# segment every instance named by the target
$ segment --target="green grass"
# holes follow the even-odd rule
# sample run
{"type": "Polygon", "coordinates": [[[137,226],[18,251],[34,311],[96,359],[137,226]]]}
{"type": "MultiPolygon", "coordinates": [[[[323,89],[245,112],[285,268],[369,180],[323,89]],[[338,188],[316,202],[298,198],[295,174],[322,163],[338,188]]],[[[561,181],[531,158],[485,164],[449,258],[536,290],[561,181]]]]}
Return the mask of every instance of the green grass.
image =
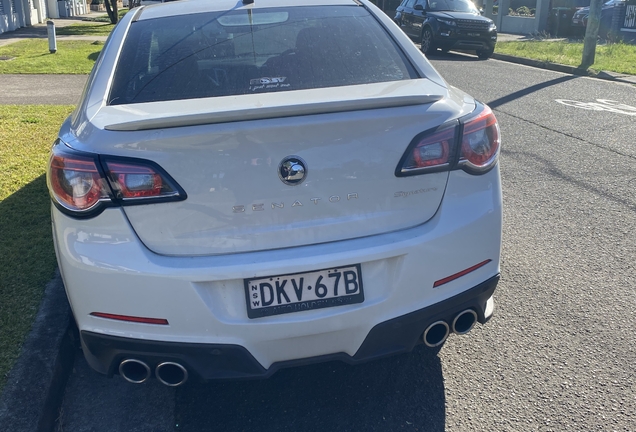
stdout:
{"type": "MultiPolygon", "coordinates": [[[[521,41],[519,42],[498,42],[495,49],[497,53],[505,54],[548,62],[576,66],[580,65],[582,57],[583,42],[555,41],[521,41]]],[[[598,71],[602,70],[636,75],[636,45],[630,45],[622,43],[598,45],[596,51],[595,62],[590,69],[598,71]]]]}
{"type": "Polygon", "coordinates": [[[79,41],[57,41],[57,53],[49,54],[48,41],[44,39],[29,39],[0,47],[0,56],[9,56],[15,58],[10,61],[0,61],[0,74],[89,74],[96,59],[103,46],[103,42],[79,41]]]}
{"type": "Polygon", "coordinates": [[[44,286],[54,275],[56,261],[52,243],[48,193],[46,187],[44,174],[50,146],[56,137],[60,125],[72,110],[73,106],[0,106],[0,206],[0,224],[2,231],[0,238],[0,346],[0,392],[6,383],[6,376],[19,354],[24,340],[30,329],[41,300],[44,286]]]}
{"type": "Polygon", "coordinates": [[[114,27],[114,25],[107,23],[100,23],[96,24],[74,24],[69,26],[63,27],[59,27],[56,31],[56,35],[65,35],[108,36],[114,27]]]}
{"type": "MultiPolygon", "coordinates": [[[[105,14],[100,16],[92,18],[86,18],[85,21],[103,22],[110,23],[110,19],[107,14],[105,14]]],[[[128,7],[123,9],[118,9],[118,15],[120,19],[129,11],[128,7]]]]}

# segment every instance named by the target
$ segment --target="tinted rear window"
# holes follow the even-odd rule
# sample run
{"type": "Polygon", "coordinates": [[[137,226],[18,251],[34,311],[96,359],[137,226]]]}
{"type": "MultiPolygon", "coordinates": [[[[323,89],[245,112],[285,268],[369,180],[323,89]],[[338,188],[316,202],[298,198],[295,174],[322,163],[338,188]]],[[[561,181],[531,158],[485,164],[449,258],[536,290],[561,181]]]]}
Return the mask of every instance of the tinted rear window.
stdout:
{"type": "Polygon", "coordinates": [[[416,73],[400,49],[373,16],[361,6],[317,6],[233,11],[197,14],[138,21],[132,24],[121,53],[109,99],[111,105],[209,97],[341,86],[402,80],[416,78],[416,73]]]}

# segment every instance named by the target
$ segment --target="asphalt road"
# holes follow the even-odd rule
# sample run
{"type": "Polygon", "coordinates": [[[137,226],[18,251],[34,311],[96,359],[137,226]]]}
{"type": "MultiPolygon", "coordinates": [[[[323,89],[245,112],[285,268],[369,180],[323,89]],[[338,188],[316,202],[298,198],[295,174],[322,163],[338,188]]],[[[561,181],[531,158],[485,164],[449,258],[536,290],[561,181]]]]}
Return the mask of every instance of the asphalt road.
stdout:
{"type": "Polygon", "coordinates": [[[513,431],[636,430],[636,263],[636,107],[636,87],[557,73],[492,60],[482,61],[454,54],[433,58],[433,63],[449,82],[492,106],[500,122],[503,139],[501,162],[504,196],[504,223],[502,280],[496,293],[495,317],[485,326],[479,326],[466,336],[451,336],[437,358],[424,350],[355,367],[332,363],[281,371],[268,380],[186,385],[175,390],[161,386],[155,381],[135,387],[118,377],[109,380],[91,372],[79,353],[61,411],[59,429],[66,431],[210,431],[389,431],[400,430],[427,431],[513,431]]]}

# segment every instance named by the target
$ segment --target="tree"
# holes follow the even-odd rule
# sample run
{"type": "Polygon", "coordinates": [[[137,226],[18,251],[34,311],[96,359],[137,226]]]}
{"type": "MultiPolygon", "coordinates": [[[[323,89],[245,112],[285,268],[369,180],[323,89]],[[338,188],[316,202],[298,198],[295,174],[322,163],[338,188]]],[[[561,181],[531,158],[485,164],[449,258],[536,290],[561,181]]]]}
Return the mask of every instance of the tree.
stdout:
{"type": "Polygon", "coordinates": [[[586,69],[590,67],[594,63],[597,40],[600,25],[601,11],[604,0],[591,0],[589,13],[584,40],[584,44],[582,57],[581,68],[586,69]]]}
{"type": "Polygon", "coordinates": [[[104,2],[106,9],[107,13],[112,24],[117,24],[119,16],[118,17],[117,0],[104,0],[104,2]]]}

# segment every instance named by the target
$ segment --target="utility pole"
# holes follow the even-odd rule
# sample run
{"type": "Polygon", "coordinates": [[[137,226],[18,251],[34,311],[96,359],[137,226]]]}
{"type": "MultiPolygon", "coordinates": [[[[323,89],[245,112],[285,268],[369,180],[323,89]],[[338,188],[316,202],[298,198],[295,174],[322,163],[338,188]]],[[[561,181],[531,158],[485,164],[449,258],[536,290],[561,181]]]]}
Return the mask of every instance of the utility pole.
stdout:
{"type": "Polygon", "coordinates": [[[582,61],[580,67],[587,70],[595,61],[595,54],[600,23],[602,6],[605,0],[591,0],[590,7],[590,12],[588,18],[584,40],[584,44],[582,57],[582,61]]]}

